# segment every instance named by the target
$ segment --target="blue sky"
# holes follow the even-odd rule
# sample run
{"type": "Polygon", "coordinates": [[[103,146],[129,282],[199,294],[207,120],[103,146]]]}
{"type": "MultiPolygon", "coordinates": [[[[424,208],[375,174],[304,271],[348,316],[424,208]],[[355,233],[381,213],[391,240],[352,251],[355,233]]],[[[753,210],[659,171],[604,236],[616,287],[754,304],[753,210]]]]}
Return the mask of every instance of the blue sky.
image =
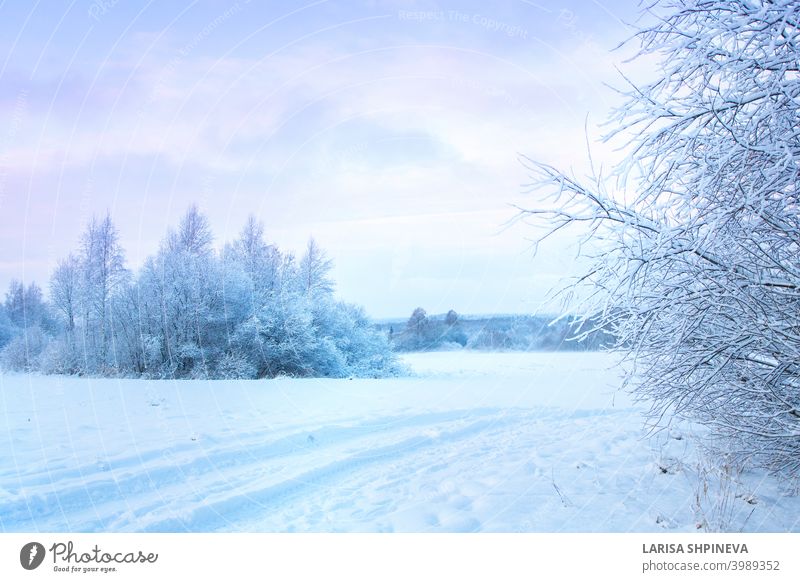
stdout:
{"type": "MultiPolygon", "coordinates": [[[[601,134],[595,127],[617,100],[603,82],[618,80],[614,69],[627,54],[610,50],[628,35],[639,10],[635,2],[423,2],[376,0],[361,2],[134,2],[123,0],[74,1],[70,3],[0,2],[0,286],[5,289],[12,277],[44,285],[57,259],[76,247],[82,229],[92,215],[110,211],[120,231],[130,267],[137,267],[193,201],[210,216],[218,246],[234,237],[251,211],[264,221],[270,239],[284,249],[300,251],[311,235],[334,257],[339,297],[362,304],[375,317],[407,316],[419,304],[431,312],[534,312],[551,287],[574,270],[575,242],[568,236],[553,240],[534,258],[528,239],[536,234],[522,225],[502,226],[515,215],[511,204],[534,206],[536,198],[522,192],[526,175],[516,156],[520,153],[580,172],[585,170],[587,114],[590,140],[601,134]]],[[[614,159],[609,147],[594,145],[595,157],[614,159]]]]}

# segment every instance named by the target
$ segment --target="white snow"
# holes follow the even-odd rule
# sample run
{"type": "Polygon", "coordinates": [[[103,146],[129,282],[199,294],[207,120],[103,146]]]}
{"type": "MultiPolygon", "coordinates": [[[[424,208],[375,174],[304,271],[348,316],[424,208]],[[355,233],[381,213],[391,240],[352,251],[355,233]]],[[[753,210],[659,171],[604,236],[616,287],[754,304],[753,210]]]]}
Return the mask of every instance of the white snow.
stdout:
{"type": "Polygon", "coordinates": [[[759,474],[744,475],[735,483],[706,478],[707,493],[697,481],[699,465],[685,427],[647,436],[641,410],[628,396],[615,390],[620,378],[609,355],[593,353],[499,353],[447,352],[407,355],[415,376],[397,379],[221,381],[162,381],[99,379],[0,374],[0,530],[5,531],[437,531],[561,532],[695,531],[703,519],[734,531],[797,531],[800,527],[800,503],[777,481],[759,474]]]}

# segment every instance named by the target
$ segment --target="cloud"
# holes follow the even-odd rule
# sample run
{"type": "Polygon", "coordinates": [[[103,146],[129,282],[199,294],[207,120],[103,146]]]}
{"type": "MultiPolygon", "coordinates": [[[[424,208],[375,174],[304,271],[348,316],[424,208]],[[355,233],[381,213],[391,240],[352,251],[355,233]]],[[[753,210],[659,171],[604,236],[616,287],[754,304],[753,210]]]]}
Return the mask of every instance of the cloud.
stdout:
{"type": "MultiPolygon", "coordinates": [[[[526,243],[522,232],[495,235],[513,213],[509,203],[530,204],[520,185],[527,179],[516,157],[520,153],[586,172],[584,122],[588,110],[599,120],[616,97],[600,83],[611,75],[616,57],[605,54],[605,31],[598,23],[587,36],[588,20],[568,23],[557,9],[513,2],[494,6],[459,4],[456,15],[428,21],[399,18],[400,10],[426,10],[427,4],[377,2],[358,7],[323,2],[276,22],[280,11],[262,17],[254,2],[227,14],[218,6],[193,18],[175,16],[171,27],[137,26],[95,56],[68,60],[70,47],[65,44],[62,69],[52,65],[33,76],[13,65],[0,76],[1,95],[25,97],[0,99],[0,119],[15,121],[0,127],[3,229],[26,238],[24,254],[4,263],[28,262],[37,278],[44,278],[51,249],[70,249],[90,214],[112,210],[134,264],[155,250],[166,226],[174,222],[192,200],[211,215],[219,244],[235,235],[248,212],[257,212],[278,244],[298,249],[310,233],[342,257],[369,254],[381,278],[397,281],[400,272],[419,289],[428,284],[441,291],[449,272],[445,268],[439,285],[398,268],[402,258],[423,248],[442,265],[467,263],[503,265],[515,281],[526,243]],[[503,22],[527,32],[526,37],[503,34],[503,22]]],[[[360,296],[358,270],[342,260],[341,286],[360,296]]],[[[473,269],[470,273],[486,301],[498,290],[473,269]]],[[[615,155],[607,146],[596,146],[596,159],[609,160],[615,155]]],[[[0,280],[14,276],[10,267],[0,267],[0,280]]],[[[381,295],[376,291],[366,303],[378,306],[381,295]]],[[[117,14],[112,11],[105,17],[110,27],[117,14]]],[[[465,277],[465,267],[451,276],[465,277]]]]}

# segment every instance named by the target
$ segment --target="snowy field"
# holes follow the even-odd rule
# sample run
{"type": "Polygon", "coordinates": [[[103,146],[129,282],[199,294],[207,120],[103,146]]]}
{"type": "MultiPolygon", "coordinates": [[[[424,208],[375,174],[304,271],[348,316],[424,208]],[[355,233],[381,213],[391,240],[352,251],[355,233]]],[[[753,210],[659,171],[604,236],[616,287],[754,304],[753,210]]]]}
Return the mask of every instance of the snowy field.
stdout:
{"type": "Polygon", "coordinates": [[[643,432],[641,410],[624,394],[614,391],[620,380],[608,355],[589,353],[502,353],[449,352],[407,355],[415,376],[395,379],[228,381],[159,381],[92,379],[0,374],[0,530],[8,532],[31,531],[359,531],[560,532],[697,531],[702,520],[735,531],[800,531],[800,498],[785,495],[782,484],[754,473],[723,483],[707,475],[705,492],[696,479],[701,469],[686,432],[676,429],[650,436],[643,432]]]}

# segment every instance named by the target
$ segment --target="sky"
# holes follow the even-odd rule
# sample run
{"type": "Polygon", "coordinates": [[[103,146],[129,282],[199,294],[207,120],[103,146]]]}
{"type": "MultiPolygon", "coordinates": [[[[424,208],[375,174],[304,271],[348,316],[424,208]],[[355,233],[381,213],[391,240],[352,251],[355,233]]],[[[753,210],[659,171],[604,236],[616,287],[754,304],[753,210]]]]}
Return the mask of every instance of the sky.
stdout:
{"type": "Polygon", "coordinates": [[[620,99],[605,83],[618,86],[628,52],[611,50],[630,35],[639,10],[636,0],[464,2],[395,0],[279,2],[76,0],[69,2],[0,1],[0,290],[14,278],[45,287],[56,261],[77,247],[88,220],[109,212],[120,233],[129,268],[136,269],[193,202],[209,216],[218,248],[235,237],[251,212],[264,223],[268,239],[283,249],[299,253],[312,235],[333,260],[338,297],[361,305],[375,318],[406,317],[419,305],[431,313],[531,313],[553,310],[544,301],[563,279],[580,270],[575,232],[550,240],[533,255],[534,229],[514,221],[516,207],[541,206],[541,196],[526,191],[527,174],[518,157],[523,155],[580,173],[587,172],[587,142],[595,159],[612,163],[617,152],[599,142],[601,122],[620,99]]]}

